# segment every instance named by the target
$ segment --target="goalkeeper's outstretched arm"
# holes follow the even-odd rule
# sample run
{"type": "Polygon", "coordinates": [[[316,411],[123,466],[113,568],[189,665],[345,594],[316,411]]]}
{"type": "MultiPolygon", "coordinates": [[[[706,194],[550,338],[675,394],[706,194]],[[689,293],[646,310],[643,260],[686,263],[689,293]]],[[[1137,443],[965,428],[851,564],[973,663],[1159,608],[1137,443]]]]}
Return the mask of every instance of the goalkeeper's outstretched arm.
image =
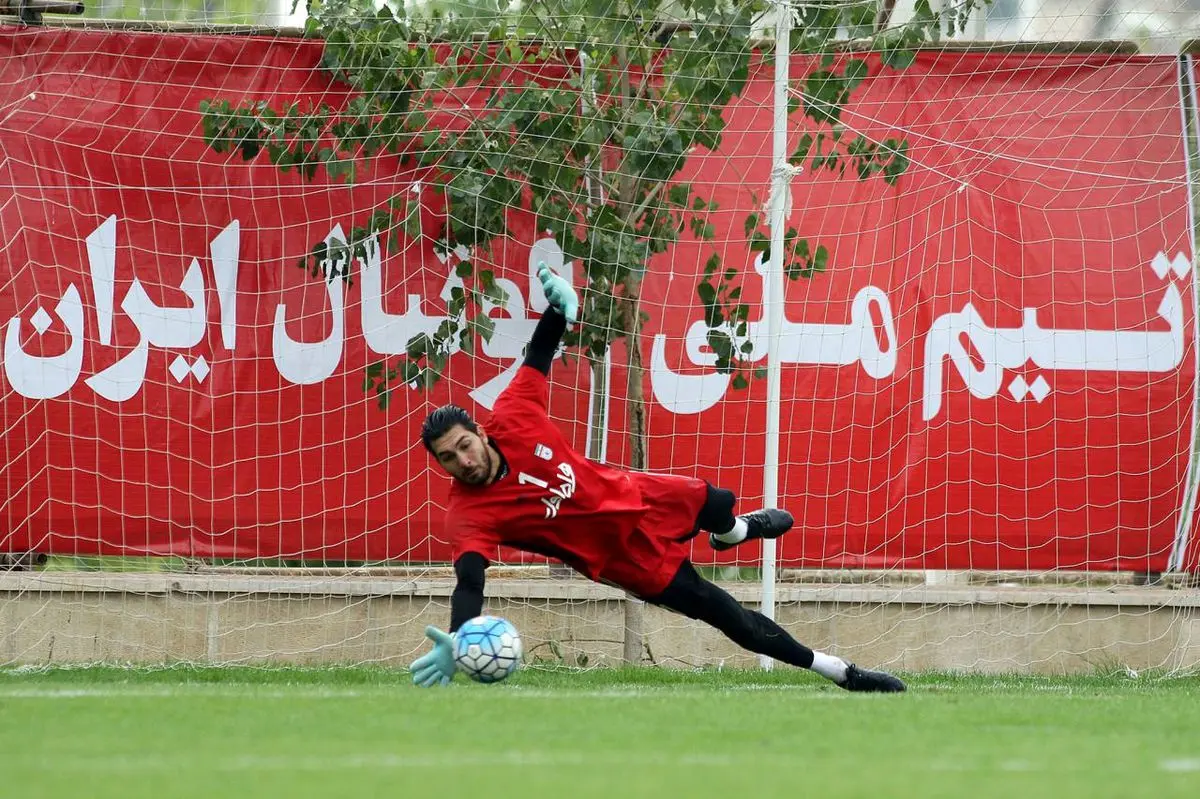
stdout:
{"type": "Polygon", "coordinates": [[[566,318],[555,308],[549,307],[542,315],[528,343],[523,364],[536,369],[547,376],[566,329],[566,318]]]}
{"type": "Polygon", "coordinates": [[[481,554],[474,552],[466,552],[457,559],[454,564],[457,580],[451,599],[451,620],[449,630],[453,634],[467,621],[481,615],[483,607],[483,592],[487,562],[481,554]]]}
{"type": "Polygon", "coordinates": [[[549,306],[541,317],[527,346],[524,365],[532,367],[547,376],[554,357],[557,352],[568,323],[576,323],[578,314],[578,297],[570,284],[543,264],[539,264],[538,275],[549,306]]]}

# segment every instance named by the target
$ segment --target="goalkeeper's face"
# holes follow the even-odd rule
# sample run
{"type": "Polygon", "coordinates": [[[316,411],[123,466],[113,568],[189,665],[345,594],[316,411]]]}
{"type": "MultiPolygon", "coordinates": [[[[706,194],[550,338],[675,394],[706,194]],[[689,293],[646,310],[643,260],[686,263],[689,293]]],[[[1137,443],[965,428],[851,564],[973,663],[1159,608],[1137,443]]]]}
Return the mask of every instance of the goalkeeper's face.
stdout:
{"type": "Polygon", "coordinates": [[[482,426],[475,433],[460,425],[457,425],[432,442],[432,450],[435,458],[445,471],[457,480],[469,485],[484,485],[491,481],[494,471],[495,457],[482,426]]]}

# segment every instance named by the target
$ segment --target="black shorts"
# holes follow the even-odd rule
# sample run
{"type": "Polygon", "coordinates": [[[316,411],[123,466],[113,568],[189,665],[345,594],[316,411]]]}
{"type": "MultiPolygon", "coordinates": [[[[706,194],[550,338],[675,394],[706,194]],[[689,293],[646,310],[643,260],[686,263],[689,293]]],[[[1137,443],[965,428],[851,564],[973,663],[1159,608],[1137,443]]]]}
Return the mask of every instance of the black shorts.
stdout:
{"type": "Polygon", "coordinates": [[[689,541],[702,531],[725,531],[732,527],[733,521],[733,512],[737,499],[736,495],[731,491],[727,489],[716,487],[706,481],[707,489],[707,496],[705,502],[697,516],[692,531],[677,540],[682,541],[689,541]]]}

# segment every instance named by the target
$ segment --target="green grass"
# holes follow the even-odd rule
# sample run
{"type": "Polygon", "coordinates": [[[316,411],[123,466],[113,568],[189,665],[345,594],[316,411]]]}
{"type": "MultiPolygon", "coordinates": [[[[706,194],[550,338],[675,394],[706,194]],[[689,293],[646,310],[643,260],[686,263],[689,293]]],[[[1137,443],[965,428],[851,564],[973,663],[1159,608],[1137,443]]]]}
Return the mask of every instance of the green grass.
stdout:
{"type": "Polygon", "coordinates": [[[773,672],[686,672],[648,669],[559,672],[525,669],[504,685],[480,686],[460,680],[449,688],[413,689],[405,673],[381,669],[175,668],[153,670],[106,668],[0,670],[0,795],[18,797],[446,797],[745,797],[956,797],[1195,797],[1200,780],[1200,679],[919,676],[903,696],[848,695],[811,675],[781,668],[773,672]]]}

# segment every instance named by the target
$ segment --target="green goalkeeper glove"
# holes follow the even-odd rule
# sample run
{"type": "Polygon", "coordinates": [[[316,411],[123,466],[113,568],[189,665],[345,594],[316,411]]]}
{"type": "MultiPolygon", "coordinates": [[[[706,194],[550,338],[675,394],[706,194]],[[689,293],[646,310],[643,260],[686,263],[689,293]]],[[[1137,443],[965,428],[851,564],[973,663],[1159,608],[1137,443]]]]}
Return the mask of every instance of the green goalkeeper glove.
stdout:
{"type": "Polygon", "coordinates": [[[578,312],[578,298],[572,286],[564,279],[556,274],[543,263],[539,263],[538,274],[545,295],[550,305],[565,317],[568,323],[575,323],[578,312]]]}
{"type": "Polygon", "coordinates": [[[455,637],[451,634],[431,625],[426,627],[425,633],[434,643],[432,651],[414,661],[410,667],[414,684],[430,687],[436,684],[448,685],[455,674],[455,637]]]}

